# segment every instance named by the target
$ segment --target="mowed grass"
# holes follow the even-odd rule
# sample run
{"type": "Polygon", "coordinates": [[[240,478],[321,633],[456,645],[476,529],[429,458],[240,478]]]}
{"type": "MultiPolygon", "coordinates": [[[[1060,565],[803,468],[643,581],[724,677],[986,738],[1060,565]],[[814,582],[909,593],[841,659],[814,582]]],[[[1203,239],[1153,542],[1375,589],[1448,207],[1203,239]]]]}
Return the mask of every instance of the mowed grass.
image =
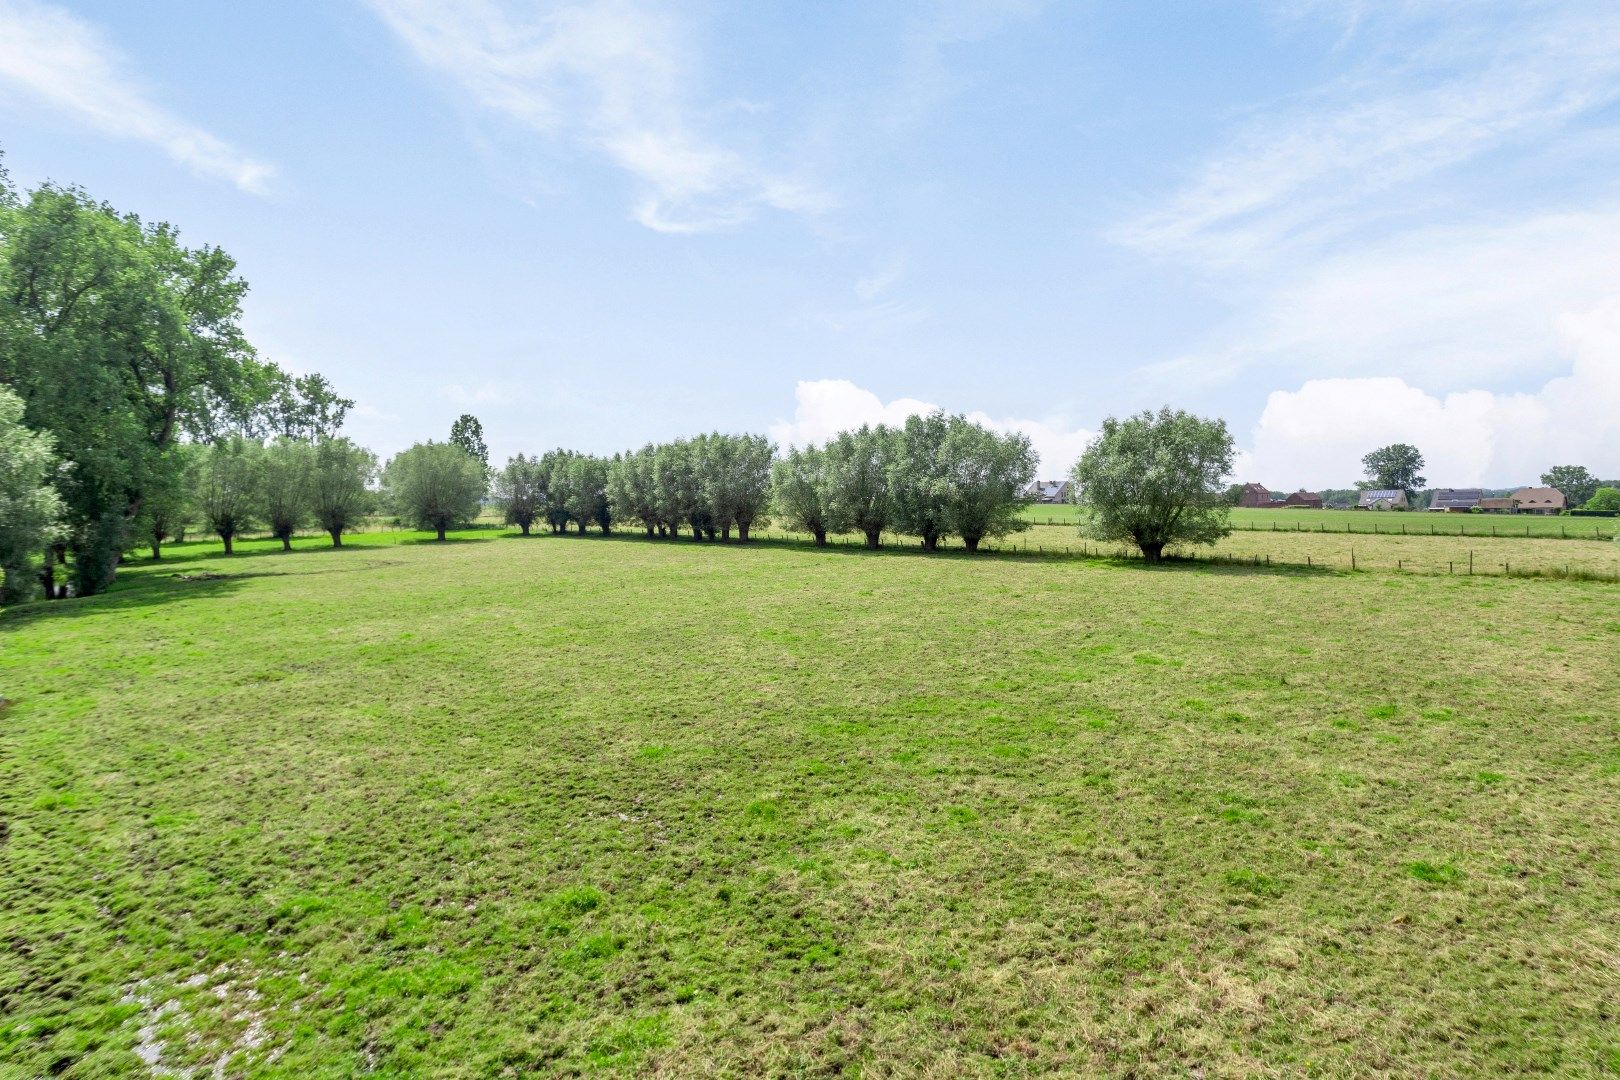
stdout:
{"type": "Polygon", "coordinates": [[[571,537],[520,539],[478,532],[444,545],[374,534],[339,552],[305,540],[291,556],[254,541],[232,560],[188,544],[163,563],[128,567],[115,593],[0,614],[0,860],[0,1073],[94,1076],[189,1068],[232,1075],[1089,1075],[1597,1075],[1620,1071],[1620,711],[1620,593],[1598,583],[1237,569],[571,537]]]}
{"type": "MultiPolygon", "coordinates": [[[[1562,538],[1585,538],[1611,540],[1620,534],[1620,518],[1567,516],[1365,511],[1330,509],[1269,509],[1237,507],[1230,512],[1233,528],[1246,531],[1336,531],[1379,535],[1562,538]]],[[[1034,504],[1024,511],[1025,519],[1037,524],[1078,524],[1080,508],[1066,504],[1034,504]]]]}

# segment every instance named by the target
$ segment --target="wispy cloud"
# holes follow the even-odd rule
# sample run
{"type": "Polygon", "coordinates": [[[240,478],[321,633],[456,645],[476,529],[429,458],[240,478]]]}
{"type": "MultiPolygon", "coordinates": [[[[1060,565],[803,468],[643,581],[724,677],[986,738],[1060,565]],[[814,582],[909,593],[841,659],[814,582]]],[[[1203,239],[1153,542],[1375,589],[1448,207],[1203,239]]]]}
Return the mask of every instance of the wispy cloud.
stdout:
{"type": "Polygon", "coordinates": [[[163,150],[170,158],[201,175],[224,179],[246,192],[265,195],[276,170],[214,135],[181,119],[153,100],[147,87],[131,73],[125,57],[95,28],[62,9],[29,0],[0,0],[0,98],[44,106],[103,135],[146,142],[163,150]]]}
{"type": "MultiPolygon", "coordinates": [[[[1276,256],[1298,245],[1333,240],[1382,217],[1397,216],[1408,206],[1411,185],[1500,148],[1556,134],[1571,122],[1620,99],[1620,8],[1610,2],[1561,4],[1443,4],[1445,19],[1424,24],[1431,34],[1393,35],[1400,45],[1381,45],[1352,73],[1254,117],[1164,205],[1127,224],[1118,234],[1121,240],[1152,252],[1192,257],[1217,267],[1276,256]],[[1411,45],[1413,35],[1427,39],[1422,46],[1411,45]]],[[[1379,17],[1400,21],[1435,18],[1437,5],[1340,3],[1306,5],[1313,12],[1329,9],[1353,28],[1379,17]]]]}
{"type": "Polygon", "coordinates": [[[690,233],[737,225],[767,208],[797,213],[813,213],[829,208],[832,200],[809,181],[759,165],[708,132],[703,112],[695,105],[692,51],[678,23],[669,15],[626,0],[596,0],[559,6],[504,4],[489,0],[369,0],[370,5],[423,63],[453,80],[475,103],[532,132],[593,148],[638,181],[632,215],[645,226],[662,232],[690,233]]]}

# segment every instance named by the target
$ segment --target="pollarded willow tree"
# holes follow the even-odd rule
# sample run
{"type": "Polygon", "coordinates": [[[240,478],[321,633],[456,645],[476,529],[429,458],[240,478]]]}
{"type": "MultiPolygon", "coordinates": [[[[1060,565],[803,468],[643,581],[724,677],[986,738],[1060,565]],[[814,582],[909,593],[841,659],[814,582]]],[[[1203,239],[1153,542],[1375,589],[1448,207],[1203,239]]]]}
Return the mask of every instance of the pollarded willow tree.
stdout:
{"type": "Polygon", "coordinates": [[[613,517],[616,521],[641,523],[648,537],[658,536],[661,525],[657,506],[654,470],[656,447],[649,443],[639,450],[616,455],[609,466],[607,477],[607,494],[613,517]]]}
{"type": "Polygon", "coordinates": [[[378,471],[377,455],[345,438],[321,438],[313,446],[312,467],[308,482],[309,507],[316,524],[330,536],[334,547],[342,547],[342,535],[359,524],[376,502],[370,486],[378,471]]]}
{"type": "Polygon", "coordinates": [[[203,453],[199,464],[197,500],[200,514],[209,529],[221,538],[226,556],[234,553],[234,538],[257,523],[262,500],[263,448],[259,443],[239,436],[230,436],[209,445],[203,453]]]}
{"type": "Polygon", "coordinates": [[[892,493],[893,521],[895,530],[919,537],[924,551],[935,551],[943,534],[949,531],[953,471],[947,448],[948,436],[954,424],[967,422],[961,417],[947,417],[943,412],[935,411],[928,414],[909,416],[894,437],[890,484],[892,493]]]}
{"type": "Polygon", "coordinates": [[[863,533],[867,547],[875,549],[880,546],[882,532],[890,526],[894,516],[893,467],[896,451],[896,430],[883,425],[864,425],[857,430],[842,432],[827,444],[825,451],[832,496],[832,518],[863,533]]]}
{"type": "Polygon", "coordinates": [[[196,489],[198,469],[207,447],[192,443],[178,443],[164,454],[148,478],[136,527],[136,535],[149,545],[152,560],[162,559],[162,546],[166,541],[183,539],[186,528],[195,517],[194,494],[196,489]]]}
{"type": "Polygon", "coordinates": [[[20,603],[38,596],[40,582],[32,565],[33,559],[60,536],[63,509],[60,497],[51,483],[59,465],[49,436],[33,431],[22,423],[24,408],[21,398],[0,385],[0,576],[0,604],[20,603]]]}
{"type": "Polygon", "coordinates": [[[564,501],[570,519],[576,522],[580,531],[584,532],[588,524],[599,527],[604,535],[611,533],[612,514],[607,495],[608,460],[585,454],[575,454],[568,458],[565,468],[564,501]]]}
{"type": "Polygon", "coordinates": [[[308,441],[288,436],[278,436],[266,446],[262,455],[259,487],[261,516],[274,538],[282,543],[284,551],[292,551],[292,536],[309,521],[310,513],[309,481],[314,471],[314,448],[308,441]]]}
{"type": "Polygon", "coordinates": [[[949,417],[942,455],[950,474],[944,502],[947,528],[961,537],[968,551],[976,551],[982,539],[1000,537],[1029,527],[1020,512],[1028,505],[1027,492],[1034,479],[1037,462],[1028,436],[1021,433],[997,434],[960,416],[949,417]]]}
{"type": "Polygon", "coordinates": [[[520,453],[508,460],[507,464],[492,475],[491,494],[502,510],[504,523],[518,525],[523,536],[528,536],[534,522],[540,519],[546,507],[546,483],[540,460],[520,453]]]}
{"type": "Polygon", "coordinates": [[[738,541],[746,542],[754,525],[762,522],[770,501],[772,464],[776,450],[767,438],[757,435],[732,435],[713,433],[703,438],[698,464],[701,492],[710,524],[718,528],[722,539],[730,539],[731,529],[736,528],[738,541]]]}
{"type": "Polygon", "coordinates": [[[1163,408],[1157,414],[1147,411],[1126,419],[1109,418],[1073,470],[1072,478],[1079,491],[1079,501],[1089,514],[1085,532],[1101,540],[1134,542],[1148,562],[1159,562],[1167,546],[1178,544],[1210,544],[1230,533],[1229,509],[1224,499],[1224,484],[1233,467],[1235,445],[1224,421],[1204,419],[1183,411],[1163,408]]]}
{"type": "Polygon", "coordinates": [[[445,540],[447,530],[454,524],[475,520],[485,493],[485,471],[479,461],[457,444],[429,442],[416,444],[392,458],[382,472],[382,486],[386,502],[400,517],[435,532],[439,541],[445,540]]]}
{"type": "Polygon", "coordinates": [[[828,532],[837,530],[841,525],[833,515],[832,479],[825,450],[814,446],[801,449],[790,447],[786,455],[775,462],[773,470],[773,502],[789,527],[810,532],[817,546],[826,546],[828,532]]]}

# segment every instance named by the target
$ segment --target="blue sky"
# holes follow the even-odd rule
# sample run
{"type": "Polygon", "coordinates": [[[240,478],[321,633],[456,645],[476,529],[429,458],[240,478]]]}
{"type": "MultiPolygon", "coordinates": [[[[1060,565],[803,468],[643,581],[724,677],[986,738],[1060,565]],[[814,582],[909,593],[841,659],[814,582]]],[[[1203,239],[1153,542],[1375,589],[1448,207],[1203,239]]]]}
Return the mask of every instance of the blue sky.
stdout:
{"type": "Polygon", "coordinates": [[[1048,474],[1062,473],[1103,417],[1167,403],[1227,418],[1243,450],[1238,476],[1281,488],[1350,484],[1366,449],[1401,439],[1425,450],[1432,482],[1512,484],[1568,461],[1620,476],[1620,6],[1609,0],[1288,0],[1160,4],[984,2],[786,4],[385,0],[259,4],[0,1],[0,145],[16,182],[64,181],[232,252],[252,286],[245,323],[262,353],[293,369],[323,371],[360,404],[349,431],[385,455],[476,413],[496,457],[562,445],[601,452],[705,429],[768,431],[786,443],[937,404],[1032,434],[1048,474]]]}

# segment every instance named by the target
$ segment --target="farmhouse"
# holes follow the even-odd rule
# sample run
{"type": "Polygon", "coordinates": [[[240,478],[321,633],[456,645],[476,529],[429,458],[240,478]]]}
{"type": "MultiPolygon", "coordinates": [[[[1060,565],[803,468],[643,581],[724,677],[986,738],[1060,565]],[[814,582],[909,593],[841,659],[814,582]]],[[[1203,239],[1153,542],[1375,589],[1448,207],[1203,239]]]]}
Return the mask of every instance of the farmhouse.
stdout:
{"type": "Polygon", "coordinates": [[[1546,515],[1557,514],[1563,511],[1567,504],[1565,495],[1559,489],[1548,487],[1526,487],[1515,491],[1511,497],[1513,512],[1546,515]]]}
{"type": "Polygon", "coordinates": [[[1323,497],[1318,493],[1302,489],[1288,495],[1284,501],[1284,505],[1290,507],[1312,508],[1321,509],[1324,504],[1323,497]]]}
{"type": "Polygon", "coordinates": [[[1439,512],[1469,512],[1480,506],[1484,496],[1483,489],[1449,489],[1441,488],[1434,491],[1428,510],[1439,512]]]}
{"type": "Polygon", "coordinates": [[[1029,497],[1038,503],[1047,504],[1069,503],[1072,490],[1072,483],[1068,479],[1059,481],[1037,481],[1028,492],[1029,497]]]}
{"type": "Polygon", "coordinates": [[[1513,498],[1501,497],[1486,497],[1481,500],[1479,506],[1482,511],[1490,513],[1512,513],[1516,510],[1513,498]]]}
{"type": "Polygon", "coordinates": [[[1265,486],[1257,483],[1248,483],[1244,485],[1238,501],[1239,507],[1252,508],[1266,507],[1272,505],[1275,497],[1265,486]]]}
{"type": "Polygon", "coordinates": [[[1395,489],[1370,489],[1361,491],[1356,509],[1363,510],[1404,510],[1409,508],[1409,502],[1405,490],[1395,489]]]}

